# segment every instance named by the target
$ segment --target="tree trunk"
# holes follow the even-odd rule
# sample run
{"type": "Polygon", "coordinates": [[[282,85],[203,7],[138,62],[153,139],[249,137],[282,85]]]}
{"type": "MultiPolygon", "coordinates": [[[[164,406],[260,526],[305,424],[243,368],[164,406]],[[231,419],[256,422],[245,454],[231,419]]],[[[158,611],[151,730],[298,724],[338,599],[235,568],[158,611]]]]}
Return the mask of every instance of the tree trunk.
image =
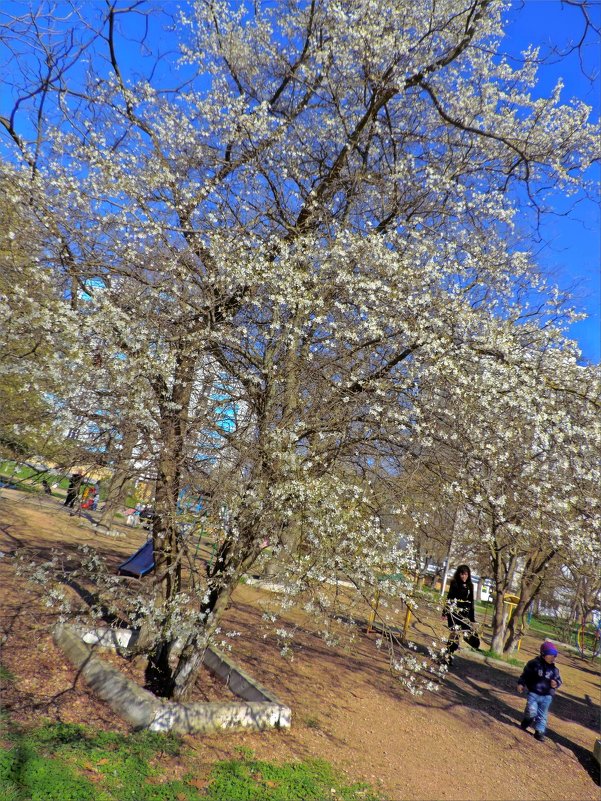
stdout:
{"type": "Polygon", "coordinates": [[[502,653],[505,639],[506,623],[504,600],[504,592],[501,585],[497,583],[495,596],[492,627],[493,633],[491,643],[491,650],[496,653],[502,653]]]}
{"type": "MultiPolygon", "coordinates": [[[[516,559],[515,554],[509,554],[507,563],[503,561],[502,550],[493,545],[493,557],[492,561],[495,581],[495,594],[492,624],[493,630],[491,644],[491,650],[496,653],[502,653],[505,645],[508,610],[504,603],[505,595],[508,590],[515,569],[516,559]]],[[[497,541],[494,536],[493,543],[497,541]]]]}
{"type": "Polygon", "coordinates": [[[172,696],[174,700],[185,700],[195,681],[202,664],[204,652],[210,640],[230,602],[231,596],[237,585],[239,579],[252,565],[260,549],[259,537],[256,533],[257,528],[254,534],[250,533],[234,544],[231,540],[224,542],[218,552],[209,580],[207,599],[201,606],[198,618],[198,628],[188,638],[180,654],[178,664],[173,674],[173,685],[172,696]]]}
{"type": "Polygon", "coordinates": [[[546,569],[557,552],[553,550],[546,552],[540,550],[529,555],[526,561],[522,575],[518,602],[506,631],[503,653],[512,653],[516,647],[525,630],[524,617],[536,597],[539,593],[543,584],[546,569]]]}
{"type": "Polygon", "coordinates": [[[178,534],[177,508],[181,484],[181,466],[185,453],[188,413],[194,378],[195,357],[180,354],[176,364],[172,390],[168,391],[164,384],[158,387],[162,449],[158,459],[152,535],[155,567],[155,607],[163,611],[163,618],[154,640],[156,645],[150,655],[146,673],[146,685],[159,695],[171,698],[174,685],[174,675],[169,661],[175,643],[172,637],[165,632],[172,631],[171,618],[175,610],[171,604],[181,589],[181,558],[178,534]]]}
{"type": "MultiPolygon", "coordinates": [[[[505,642],[503,648],[503,653],[509,654],[515,651],[518,642],[524,634],[525,628],[525,624],[524,617],[528,610],[533,599],[532,594],[524,589],[522,594],[510,620],[509,620],[505,634],[505,642]]],[[[537,588],[534,592],[538,592],[537,588]]]]}
{"type": "Polygon", "coordinates": [[[111,528],[115,514],[119,506],[125,502],[127,483],[133,476],[132,455],[136,442],[136,433],[132,430],[124,432],[122,448],[114,471],[109,484],[107,497],[97,525],[109,529],[111,528]]]}
{"type": "Polygon", "coordinates": [[[173,646],[173,642],[160,641],[149,655],[148,662],[145,673],[145,688],[159,697],[171,698],[173,691],[173,677],[169,658],[171,650],[173,646]]]}

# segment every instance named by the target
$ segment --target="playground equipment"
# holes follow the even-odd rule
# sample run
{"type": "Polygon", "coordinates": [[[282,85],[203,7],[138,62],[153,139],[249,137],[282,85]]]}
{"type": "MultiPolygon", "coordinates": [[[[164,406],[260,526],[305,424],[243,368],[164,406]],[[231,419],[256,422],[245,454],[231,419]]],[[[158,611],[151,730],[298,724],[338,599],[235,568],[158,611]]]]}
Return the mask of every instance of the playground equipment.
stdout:
{"type": "Polygon", "coordinates": [[[519,602],[520,598],[518,595],[510,594],[506,592],[503,599],[503,603],[507,605],[509,609],[508,616],[508,623],[511,619],[514,611],[519,602]]]}
{"type": "MultiPolygon", "coordinates": [[[[503,600],[503,602],[508,608],[508,615],[507,620],[508,624],[512,618],[514,611],[518,604],[520,599],[520,595],[505,593],[503,600]]],[[[520,637],[517,643],[516,652],[520,650],[521,646],[522,638],[520,637]]]]}
{"type": "MultiPolygon", "coordinates": [[[[118,567],[117,571],[119,575],[132,576],[137,578],[141,578],[153,570],[155,565],[153,546],[152,538],[149,538],[138,550],[118,567]]],[[[200,550],[202,537],[206,535],[205,529],[201,528],[196,545],[195,551],[193,556],[194,560],[201,558],[200,550]]],[[[218,545],[216,540],[212,545],[209,567],[211,566],[215,557],[218,545]]]]}
{"type": "Polygon", "coordinates": [[[586,616],[584,616],[576,632],[576,643],[579,651],[582,658],[586,658],[590,656],[593,659],[601,654],[601,619],[592,631],[588,628],[586,616]]]}
{"type": "Polygon", "coordinates": [[[153,540],[150,538],[130,557],[119,566],[117,571],[119,575],[130,576],[140,578],[152,571],[155,567],[153,546],[153,540]]]}

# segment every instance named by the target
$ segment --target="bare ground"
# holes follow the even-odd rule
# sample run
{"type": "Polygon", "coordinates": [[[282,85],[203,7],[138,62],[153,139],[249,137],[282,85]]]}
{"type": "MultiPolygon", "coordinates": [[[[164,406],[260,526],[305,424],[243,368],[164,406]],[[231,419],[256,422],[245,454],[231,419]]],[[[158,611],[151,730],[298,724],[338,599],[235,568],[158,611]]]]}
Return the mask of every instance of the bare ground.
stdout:
{"type": "MultiPolygon", "coordinates": [[[[485,663],[462,650],[441,692],[416,699],[403,692],[389,674],[386,657],[375,646],[376,635],[360,634],[351,651],[328,648],[308,631],[299,631],[291,660],[281,658],[277,641],[261,620],[262,591],[241,585],[223,627],[240,631],[233,657],[257,679],[275,692],[294,711],[291,731],[186,737],[196,755],[199,783],[213,760],[235,756],[240,745],[251,748],[259,759],[283,760],[325,758],[353,780],[367,780],[389,801],[451,799],[477,801],[600,800],[599,767],[590,754],[599,731],[599,672],[590,663],[562,651],[558,661],[565,684],[551,707],[548,741],[540,743],[519,728],[524,702],[514,691],[518,669],[502,663],[485,663]]],[[[0,491],[0,621],[1,662],[16,678],[1,685],[3,705],[13,721],[31,725],[46,720],[83,723],[127,732],[127,726],[90,693],[52,641],[48,631],[54,619],[41,594],[15,575],[12,554],[17,547],[29,547],[38,559],[48,555],[53,546],[72,559],[76,544],[92,543],[116,565],[144,541],[143,532],[124,529],[120,538],[98,534],[86,521],[70,517],[54,498],[38,500],[6,488],[0,491]]],[[[226,697],[210,676],[202,676],[198,698],[226,697]]],[[[526,637],[521,656],[531,659],[540,642],[526,637]]]]}

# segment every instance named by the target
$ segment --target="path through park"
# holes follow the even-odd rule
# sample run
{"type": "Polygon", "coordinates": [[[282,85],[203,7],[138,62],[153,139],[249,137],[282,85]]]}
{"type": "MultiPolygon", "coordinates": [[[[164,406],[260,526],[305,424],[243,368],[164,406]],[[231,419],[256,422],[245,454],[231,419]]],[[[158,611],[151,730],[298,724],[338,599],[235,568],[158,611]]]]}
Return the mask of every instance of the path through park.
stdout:
{"type": "MultiPolygon", "coordinates": [[[[328,760],[352,779],[369,781],[388,801],[407,799],[457,799],[462,801],[599,800],[598,765],[590,754],[599,729],[599,672],[591,663],[562,652],[559,659],[565,685],[551,708],[549,737],[543,744],[519,729],[523,700],[514,692],[518,669],[502,663],[485,663],[468,654],[459,657],[441,692],[414,699],[399,689],[388,673],[386,658],[376,647],[376,636],[362,634],[351,652],[329,648],[302,627],[291,660],[283,660],[274,636],[263,626],[259,606],[263,591],[241,585],[225,625],[239,630],[234,657],[259,681],[272,689],[294,711],[291,731],[188,737],[189,743],[198,755],[198,770],[215,759],[236,755],[241,745],[251,749],[259,758],[289,760],[316,757],[328,760]]],[[[146,535],[134,529],[117,538],[99,534],[84,520],[69,517],[54,498],[41,502],[7,489],[0,491],[0,599],[0,661],[16,678],[2,686],[2,703],[13,721],[28,723],[51,719],[125,730],[124,724],[80,682],[47,633],[52,620],[41,593],[15,574],[12,553],[19,547],[29,547],[37,560],[48,555],[53,546],[72,555],[76,545],[91,541],[116,564],[140,545],[146,535]]],[[[527,637],[523,656],[531,658],[539,642],[527,637]]],[[[164,768],[177,771],[176,764],[164,768]]]]}

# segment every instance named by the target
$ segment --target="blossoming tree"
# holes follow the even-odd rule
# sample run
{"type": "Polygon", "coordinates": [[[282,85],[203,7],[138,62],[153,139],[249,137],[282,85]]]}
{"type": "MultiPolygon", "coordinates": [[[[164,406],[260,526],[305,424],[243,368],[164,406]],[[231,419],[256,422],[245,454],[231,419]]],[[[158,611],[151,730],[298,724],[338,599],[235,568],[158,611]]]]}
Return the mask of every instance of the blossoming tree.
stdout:
{"type": "MultiPolygon", "coordinates": [[[[334,598],[326,582],[344,578],[369,598],[381,573],[408,572],[412,559],[375,515],[370,473],[394,474],[417,438],[431,387],[469,372],[491,337],[510,343],[521,321],[509,312],[535,283],[532,259],[515,245],[515,212],[542,212],[547,191],[581,192],[595,144],[587,106],[577,101],[562,103],[560,85],[548,96],[536,100],[537,54],[529,50],[518,67],[502,54],[503,5],[495,0],[449,0],[439,3],[380,0],[235,3],[197,0],[170,21],[163,12],[134,5],[87,6],[85,23],[74,5],[63,15],[11,18],[12,45],[28,53],[13,112],[0,121],[22,165],[22,191],[49,232],[47,259],[85,354],[98,354],[90,367],[83,355],[77,392],[65,388],[63,406],[91,420],[108,459],[112,432],[134,431],[138,449],[156,473],[152,600],[138,605],[151,682],[164,696],[185,696],[239,579],[260,558],[267,542],[283,562],[289,595],[295,595],[328,626],[334,598]],[[215,561],[197,580],[193,597],[181,581],[187,542],[177,519],[182,489],[203,494],[211,511],[226,510],[215,561]],[[38,83],[32,88],[31,60],[39,57],[38,83]],[[134,66],[127,52],[141,53],[134,66]]],[[[396,656],[394,662],[411,687],[422,662],[396,656]]],[[[544,313],[529,321],[539,348],[546,348],[544,313]]],[[[506,366],[510,375],[525,373],[519,360],[506,366]]]]}
{"type": "MultiPolygon", "coordinates": [[[[563,340],[547,328],[542,333],[528,324],[511,324],[502,340],[489,331],[485,335],[486,346],[465,372],[455,369],[433,387],[421,432],[419,459],[440,478],[425,510],[428,515],[445,503],[462,513],[453,541],[454,553],[472,553],[494,580],[492,649],[497,652],[512,651],[523,631],[523,616],[540,593],[549,569],[575,561],[583,575],[594,570],[599,560],[599,474],[600,429],[597,422],[601,405],[601,374],[597,366],[579,366],[563,340]],[[518,602],[510,618],[506,594],[518,594],[518,602]],[[442,464],[441,451],[447,459],[442,464]]],[[[419,526],[425,513],[419,508],[410,510],[413,526],[419,526]]]]}

